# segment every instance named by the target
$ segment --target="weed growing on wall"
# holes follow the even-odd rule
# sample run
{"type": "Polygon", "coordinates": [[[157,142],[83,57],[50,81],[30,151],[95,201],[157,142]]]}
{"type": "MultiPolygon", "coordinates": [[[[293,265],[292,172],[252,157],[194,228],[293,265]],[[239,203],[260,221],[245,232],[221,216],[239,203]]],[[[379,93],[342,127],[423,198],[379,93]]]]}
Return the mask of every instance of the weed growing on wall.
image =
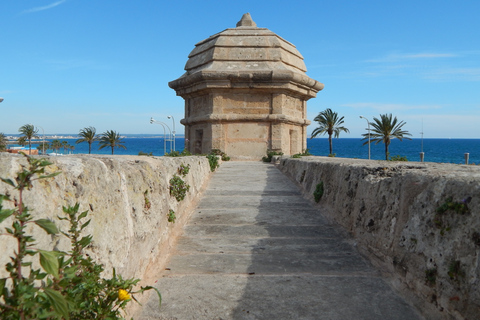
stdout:
{"type": "Polygon", "coordinates": [[[461,201],[453,201],[453,197],[448,197],[443,204],[442,204],[436,209],[436,213],[434,217],[433,222],[438,229],[440,229],[440,233],[443,237],[446,231],[450,231],[452,227],[448,223],[448,213],[454,213],[464,215],[469,213],[468,203],[473,199],[469,197],[461,201]]]}
{"type": "Polygon", "coordinates": [[[217,155],[211,153],[206,156],[209,162],[210,167],[211,171],[212,172],[213,172],[219,167],[217,155]]]}
{"type": "Polygon", "coordinates": [[[177,201],[181,201],[185,198],[186,194],[189,190],[190,186],[177,175],[176,174],[169,180],[170,186],[170,195],[174,197],[177,201]]]}
{"type": "Polygon", "coordinates": [[[313,194],[314,196],[314,201],[318,203],[321,199],[323,195],[324,191],[324,188],[323,181],[316,185],[316,188],[313,194]]]}
{"type": "Polygon", "coordinates": [[[184,177],[188,174],[190,169],[190,165],[187,165],[181,164],[179,168],[177,170],[178,174],[182,176],[183,177],[184,177]]]}
{"type": "Polygon", "coordinates": [[[425,270],[425,282],[430,286],[434,286],[436,283],[437,272],[437,268],[433,268],[425,270]]]}
{"type": "Polygon", "coordinates": [[[144,193],[144,199],[145,205],[144,203],[144,208],[147,210],[151,208],[151,203],[148,197],[148,188],[144,193]]]}
{"type": "Polygon", "coordinates": [[[408,160],[406,156],[405,156],[395,155],[397,156],[389,157],[389,161],[403,161],[408,162],[408,160]]]}
{"type": "Polygon", "coordinates": [[[230,161],[230,157],[224,152],[219,149],[212,149],[210,153],[218,156],[221,156],[222,161],[230,161]]]}
{"type": "Polygon", "coordinates": [[[273,156],[278,155],[283,155],[283,152],[279,152],[270,150],[268,152],[267,150],[267,155],[262,158],[262,161],[265,162],[271,162],[273,156]]]}
{"type": "Polygon", "coordinates": [[[121,312],[128,302],[134,299],[133,294],[155,289],[161,301],[161,296],[157,289],[148,286],[134,292],[133,287],[138,283],[139,279],[124,279],[113,270],[113,278],[105,279],[100,276],[103,270],[103,266],[95,262],[82,251],[92,243],[92,235],[81,236],[81,231],[88,226],[90,220],[83,222],[88,212],[78,213],[79,205],[62,208],[65,215],[58,219],[69,221],[70,229],[66,232],[61,232],[52,221],[45,219],[35,219],[23,200],[24,192],[31,189],[35,180],[51,178],[60,173],[45,174],[45,168],[52,163],[44,159],[35,159],[27,156],[28,166],[23,165],[15,180],[0,178],[18,192],[18,197],[12,200],[8,195],[0,195],[0,223],[10,218],[12,221],[11,228],[6,227],[2,236],[11,236],[16,240],[18,249],[14,251],[10,261],[5,265],[9,276],[0,280],[0,313],[3,319],[123,319],[121,312]],[[71,251],[67,252],[43,250],[37,247],[35,238],[27,233],[26,226],[33,223],[51,235],[63,234],[71,240],[71,251]],[[36,270],[26,258],[38,256],[41,268],[36,270]],[[3,209],[3,201],[13,202],[14,209],[3,209]]]}
{"type": "Polygon", "coordinates": [[[460,261],[458,260],[454,260],[450,262],[448,270],[448,275],[452,281],[453,280],[457,281],[461,278],[459,277],[464,278],[465,276],[465,272],[462,270],[460,261]]]}
{"type": "Polygon", "coordinates": [[[172,222],[174,223],[176,219],[175,211],[171,209],[170,208],[168,215],[167,214],[168,220],[168,222],[172,222]]]}

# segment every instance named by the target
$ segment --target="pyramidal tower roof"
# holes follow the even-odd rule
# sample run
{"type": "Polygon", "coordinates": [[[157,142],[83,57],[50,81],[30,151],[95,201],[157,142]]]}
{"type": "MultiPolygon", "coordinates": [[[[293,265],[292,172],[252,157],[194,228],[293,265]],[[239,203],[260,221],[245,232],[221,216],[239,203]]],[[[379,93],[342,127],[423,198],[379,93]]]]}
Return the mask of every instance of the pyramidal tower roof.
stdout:
{"type": "Polygon", "coordinates": [[[244,78],[248,74],[262,75],[262,77],[282,74],[284,78],[288,72],[290,78],[295,78],[318,92],[323,88],[322,84],[310,78],[305,74],[307,70],[304,61],[303,57],[293,44],[266,28],[259,28],[249,13],[245,13],[236,25],[236,28],[229,28],[197,43],[189,55],[184,69],[186,73],[180,78],[169,83],[169,86],[176,90],[193,81],[202,79],[206,77],[210,79],[222,77],[230,79],[237,77],[244,78]]]}

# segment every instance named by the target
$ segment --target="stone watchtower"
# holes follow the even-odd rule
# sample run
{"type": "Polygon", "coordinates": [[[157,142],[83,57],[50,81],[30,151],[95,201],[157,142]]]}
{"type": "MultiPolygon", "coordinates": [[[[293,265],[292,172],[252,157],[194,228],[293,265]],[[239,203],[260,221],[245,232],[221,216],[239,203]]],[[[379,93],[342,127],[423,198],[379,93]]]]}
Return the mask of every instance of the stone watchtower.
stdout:
{"type": "Polygon", "coordinates": [[[301,152],[306,149],[306,127],[311,123],[306,118],[306,101],[316,96],[317,92],[323,89],[323,84],[308,77],[303,59],[295,46],[266,28],[258,28],[247,12],[237,24],[236,28],[227,29],[196,44],[195,48],[190,54],[185,67],[186,73],[168,85],[185,100],[185,118],[180,121],[185,126],[186,148],[193,153],[208,153],[212,149],[220,149],[235,159],[258,159],[265,155],[269,149],[289,155],[301,152]]]}

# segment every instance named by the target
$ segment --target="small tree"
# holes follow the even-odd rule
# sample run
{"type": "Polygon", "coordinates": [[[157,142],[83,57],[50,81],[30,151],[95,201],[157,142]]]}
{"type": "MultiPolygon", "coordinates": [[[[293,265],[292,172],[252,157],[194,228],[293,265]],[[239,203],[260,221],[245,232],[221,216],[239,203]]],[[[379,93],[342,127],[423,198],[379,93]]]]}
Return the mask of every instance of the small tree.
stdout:
{"type": "MultiPolygon", "coordinates": [[[[392,117],[392,114],[381,114],[379,119],[374,117],[374,122],[370,122],[370,126],[372,127],[370,134],[370,142],[374,142],[377,144],[382,141],[385,145],[385,160],[388,160],[389,156],[389,145],[392,139],[398,138],[401,142],[403,138],[411,140],[412,139],[404,136],[411,136],[411,134],[407,131],[402,130],[402,127],[407,123],[403,121],[398,122],[397,117],[392,117]]],[[[362,139],[364,140],[369,138],[369,133],[363,134],[364,138],[362,139]]],[[[369,142],[368,140],[362,145],[368,144],[369,142]]]]}
{"type": "Polygon", "coordinates": [[[95,128],[90,126],[90,127],[85,128],[80,130],[79,134],[80,140],[79,138],[76,142],[76,144],[83,142],[87,142],[89,145],[89,154],[91,154],[91,147],[93,142],[97,140],[96,134],[96,130],[95,128]]]}
{"type": "Polygon", "coordinates": [[[26,124],[19,128],[19,132],[22,134],[26,141],[28,141],[29,150],[29,154],[31,154],[31,140],[34,138],[38,138],[37,132],[38,134],[38,129],[31,124],[26,124]]]}
{"type": "Polygon", "coordinates": [[[329,147],[330,155],[334,154],[333,153],[332,140],[332,136],[334,133],[335,138],[338,138],[341,131],[349,133],[348,129],[342,126],[344,117],[339,118],[337,113],[333,111],[328,107],[326,110],[319,113],[314,119],[319,125],[312,133],[311,139],[315,137],[320,134],[328,134],[329,138],[329,147]]]}
{"type": "Polygon", "coordinates": [[[126,149],[126,148],[123,144],[120,134],[115,131],[111,130],[107,130],[106,132],[102,133],[102,134],[99,140],[100,144],[99,149],[102,149],[106,147],[111,147],[112,156],[114,153],[114,149],[115,147],[120,148],[126,149]]]}
{"type": "Polygon", "coordinates": [[[8,141],[7,140],[6,136],[2,133],[0,133],[0,151],[2,151],[6,150],[8,141]]]}

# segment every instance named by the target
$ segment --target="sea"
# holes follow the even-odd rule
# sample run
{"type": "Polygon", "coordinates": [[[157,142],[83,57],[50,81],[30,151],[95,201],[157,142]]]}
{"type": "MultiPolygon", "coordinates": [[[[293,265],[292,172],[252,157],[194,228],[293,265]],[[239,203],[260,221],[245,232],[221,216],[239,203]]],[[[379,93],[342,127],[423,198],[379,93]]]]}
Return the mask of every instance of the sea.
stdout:
{"type": "MultiPolygon", "coordinates": [[[[480,139],[421,139],[403,140],[393,139],[389,148],[390,156],[397,156],[405,157],[410,161],[420,161],[420,152],[424,151],[424,162],[465,164],[465,153],[469,154],[469,164],[480,164],[480,139]]],[[[163,136],[143,134],[145,135],[127,135],[122,139],[126,149],[115,148],[114,154],[123,155],[137,155],[142,152],[156,156],[161,156],[173,150],[173,142],[163,140],[163,136]]],[[[368,145],[362,145],[366,141],[359,138],[333,138],[333,152],[337,157],[346,158],[368,159],[368,145]]],[[[307,149],[312,155],[321,156],[328,156],[329,152],[328,138],[307,138],[307,149]]],[[[88,153],[88,143],[75,143],[77,139],[65,138],[59,141],[66,141],[76,149],[69,151],[59,150],[58,153],[75,154],[81,154],[88,153]]],[[[385,160],[384,143],[375,144],[371,143],[371,160],[385,160]]],[[[111,154],[111,148],[100,149],[97,141],[92,146],[92,154],[111,154]]],[[[175,138],[175,150],[182,151],[184,147],[184,136],[175,138]]],[[[53,153],[51,149],[46,153],[53,153]]]]}

